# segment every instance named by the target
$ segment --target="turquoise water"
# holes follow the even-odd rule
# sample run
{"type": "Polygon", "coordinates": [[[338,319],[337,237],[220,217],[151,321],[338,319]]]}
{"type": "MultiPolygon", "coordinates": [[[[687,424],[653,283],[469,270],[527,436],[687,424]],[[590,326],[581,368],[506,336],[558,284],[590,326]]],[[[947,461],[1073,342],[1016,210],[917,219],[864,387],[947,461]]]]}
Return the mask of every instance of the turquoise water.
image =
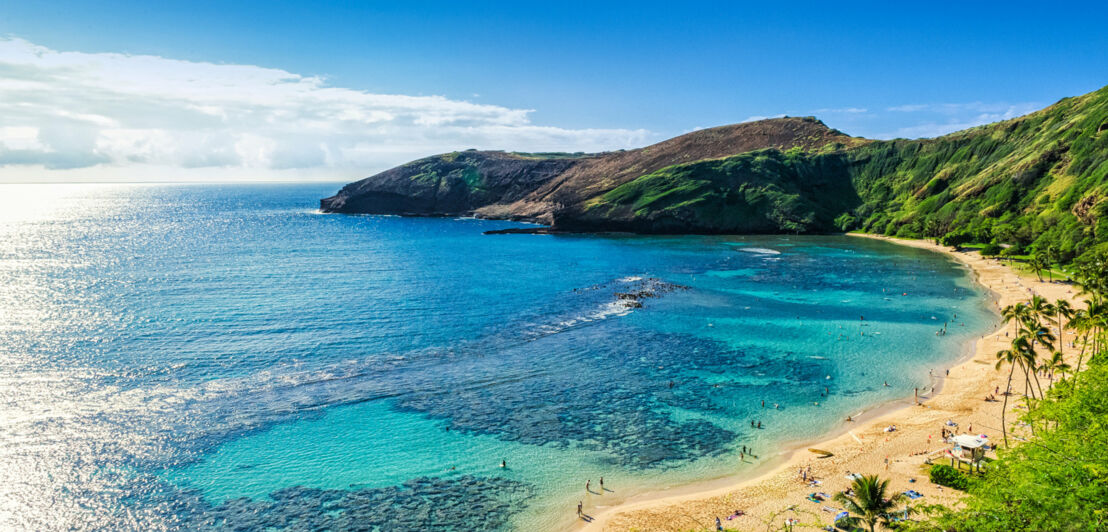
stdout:
{"type": "Polygon", "coordinates": [[[646,491],[745,474],[781,453],[785,442],[815,438],[840,426],[844,416],[913,396],[959,357],[961,347],[996,321],[966,270],[940,255],[881,242],[843,237],[699,237],[483,235],[483,231],[518,225],[499,221],[320,215],[314,208],[336,185],[0,185],[0,394],[4,402],[0,455],[0,527],[30,530],[87,529],[303,528],[308,529],[554,529],[571,527],[578,499],[589,512],[646,491]],[[649,294],[633,309],[617,293],[649,294]],[[739,461],[741,447],[749,446],[759,458],[739,461]]]}

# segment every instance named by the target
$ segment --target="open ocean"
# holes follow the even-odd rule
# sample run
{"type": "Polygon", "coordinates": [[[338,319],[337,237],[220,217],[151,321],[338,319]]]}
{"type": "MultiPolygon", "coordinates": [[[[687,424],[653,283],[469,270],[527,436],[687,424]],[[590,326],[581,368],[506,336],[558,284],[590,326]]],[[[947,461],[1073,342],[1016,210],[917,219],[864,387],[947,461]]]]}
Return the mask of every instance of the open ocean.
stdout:
{"type": "Polygon", "coordinates": [[[725,477],[739,478],[784,452],[787,443],[813,439],[840,426],[847,415],[911,397],[961,357],[966,344],[997,321],[967,270],[939,254],[858,238],[776,236],[482,235],[485,230],[520,226],[513,222],[319,214],[318,199],[335,193],[338,184],[254,185],[0,185],[0,528],[17,530],[344,529],[391,530],[546,530],[572,527],[578,499],[588,512],[642,492],[725,477]],[[632,309],[616,293],[652,294],[632,309]],[[739,461],[744,444],[759,458],[739,461]]]}

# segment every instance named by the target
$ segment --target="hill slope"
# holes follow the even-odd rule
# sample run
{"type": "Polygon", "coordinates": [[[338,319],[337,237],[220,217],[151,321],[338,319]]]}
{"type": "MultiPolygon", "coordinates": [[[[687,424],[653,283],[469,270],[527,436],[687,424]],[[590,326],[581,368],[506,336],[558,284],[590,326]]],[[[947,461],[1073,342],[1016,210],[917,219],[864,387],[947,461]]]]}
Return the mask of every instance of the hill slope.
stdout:
{"type": "Polygon", "coordinates": [[[555,212],[567,206],[579,205],[595,195],[667,166],[706,159],[718,158],[764,148],[788,149],[796,146],[812,149],[832,143],[855,145],[865,141],[846,136],[811,118],[781,118],[719,127],[692,132],[645,148],[592,155],[568,154],[519,154],[491,151],[457,152],[429,157],[397,167],[346,186],[336,195],[321,201],[322,211],[331,212],[393,214],[436,214],[447,215],[471,213],[487,217],[521,219],[552,223],[555,212]]]}
{"type": "Polygon", "coordinates": [[[1063,100],[1043,110],[1011,120],[965,130],[934,139],[873,141],[846,136],[811,118],[776,119],[701,130],[641,149],[569,158],[522,156],[497,152],[470,152],[432,157],[350,184],[336,196],[322,201],[323,210],[340,212],[394,212],[453,213],[459,208],[482,216],[542,221],[559,230],[584,231],[615,230],[676,233],[825,232],[855,229],[907,237],[952,235],[963,241],[1011,243],[1015,249],[1052,250],[1064,262],[1108,240],[1108,91],[1108,86],[1088,94],[1063,100]],[[423,184],[429,174],[460,176],[432,186],[423,184]],[[455,166],[459,158],[470,161],[466,169],[455,166]],[[417,197],[422,210],[407,209],[417,197]],[[500,165],[507,159],[514,161],[506,171],[500,165]]]}

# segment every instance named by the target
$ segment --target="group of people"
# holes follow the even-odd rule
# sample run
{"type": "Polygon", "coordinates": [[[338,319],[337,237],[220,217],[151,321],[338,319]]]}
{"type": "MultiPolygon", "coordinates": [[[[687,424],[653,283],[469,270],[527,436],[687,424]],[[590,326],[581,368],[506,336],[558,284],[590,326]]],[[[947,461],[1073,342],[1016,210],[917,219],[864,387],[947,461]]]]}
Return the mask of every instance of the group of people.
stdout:
{"type": "Polygon", "coordinates": [[[798,469],[798,474],[801,478],[803,482],[807,483],[811,477],[812,480],[815,478],[811,476],[811,467],[810,465],[805,468],[798,469]]]}
{"type": "MultiPolygon", "coordinates": [[[[603,477],[599,478],[600,493],[592,491],[591,486],[591,479],[586,480],[585,488],[586,492],[590,494],[598,494],[602,495],[605,490],[603,477]]],[[[589,517],[584,515],[583,510],[583,501],[579,501],[577,507],[577,516],[582,519],[591,520],[589,517]]]]}

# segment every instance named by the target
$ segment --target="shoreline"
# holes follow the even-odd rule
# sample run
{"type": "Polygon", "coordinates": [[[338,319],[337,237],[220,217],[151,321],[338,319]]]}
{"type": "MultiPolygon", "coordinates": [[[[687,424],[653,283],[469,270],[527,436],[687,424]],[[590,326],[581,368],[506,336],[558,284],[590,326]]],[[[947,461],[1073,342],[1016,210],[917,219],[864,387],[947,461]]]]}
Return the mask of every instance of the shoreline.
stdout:
{"type": "MultiPolygon", "coordinates": [[[[920,396],[920,406],[913,405],[911,398],[890,401],[870,408],[852,422],[845,422],[817,439],[785,442],[781,451],[738,481],[731,476],[661,491],[645,493],[613,506],[592,508],[593,521],[579,523],[574,529],[590,531],[613,530],[687,530],[693,527],[710,530],[719,516],[726,530],[746,530],[774,519],[799,518],[805,523],[820,526],[831,524],[834,513],[823,508],[839,506],[831,501],[817,504],[805,500],[808,492],[836,493],[849,485],[844,472],[876,473],[890,480],[890,489],[897,491],[912,489],[925,493],[924,504],[950,504],[961,498],[961,492],[932,485],[923,466],[929,455],[941,453],[946,447],[938,434],[948,418],[958,423],[959,434],[976,425],[976,433],[986,433],[1000,442],[1001,402],[985,402],[983,397],[1006,384],[1006,374],[994,370],[995,353],[1007,344],[1004,325],[1000,323],[981,337],[960,346],[964,352],[953,362],[946,377],[936,376],[931,392],[920,396]],[[811,487],[800,480],[797,469],[808,468],[823,484],[811,487]],[[821,459],[806,448],[818,448],[833,452],[833,456],[821,459]],[[746,514],[729,521],[727,517],[739,508],[746,514]],[[888,425],[897,425],[896,432],[883,432],[888,425]],[[948,379],[959,386],[946,386],[948,379]]],[[[927,241],[899,239],[869,234],[848,234],[941,253],[968,268],[988,299],[997,309],[1029,298],[1033,292],[1052,301],[1065,298],[1076,304],[1072,285],[1027,279],[995,259],[987,259],[972,251],[954,251],[927,241]]],[[[1020,401],[1009,400],[1009,414],[1020,401]]],[[[1064,342],[1073,338],[1068,331],[1064,342]]]]}

